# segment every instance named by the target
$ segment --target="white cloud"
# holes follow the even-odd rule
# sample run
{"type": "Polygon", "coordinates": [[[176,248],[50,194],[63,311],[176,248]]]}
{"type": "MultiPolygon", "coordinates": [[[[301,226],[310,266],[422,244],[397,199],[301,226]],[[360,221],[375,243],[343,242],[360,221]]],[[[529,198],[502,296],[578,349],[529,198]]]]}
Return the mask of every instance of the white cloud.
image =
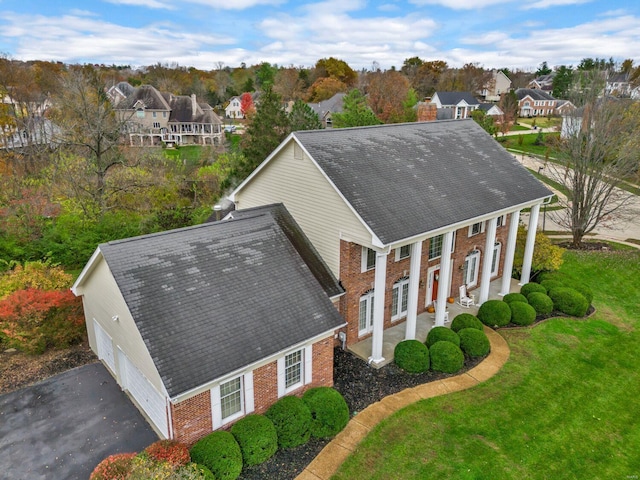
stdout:
{"type": "Polygon", "coordinates": [[[409,0],[410,3],[418,6],[435,5],[457,10],[470,10],[479,9],[491,6],[513,2],[515,0],[409,0]]]}
{"type": "Polygon", "coordinates": [[[522,9],[542,9],[561,6],[577,5],[591,2],[593,0],[539,0],[532,3],[527,3],[522,5],[522,9]]]}
{"type": "Polygon", "coordinates": [[[213,9],[228,10],[243,10],[259,6],[277,6],[286,3],[288,0],[184,0],[185,2],[207,6],[213,9]]]}
{"type": "Polygon", "coordinates": [[[175,6],[168,2],[165,2],[161,0],[103,0],[107,2],[118,5],[138,6],[145,7],[155,9],[168,9],[172,10],[176,8],[175,6]]]}

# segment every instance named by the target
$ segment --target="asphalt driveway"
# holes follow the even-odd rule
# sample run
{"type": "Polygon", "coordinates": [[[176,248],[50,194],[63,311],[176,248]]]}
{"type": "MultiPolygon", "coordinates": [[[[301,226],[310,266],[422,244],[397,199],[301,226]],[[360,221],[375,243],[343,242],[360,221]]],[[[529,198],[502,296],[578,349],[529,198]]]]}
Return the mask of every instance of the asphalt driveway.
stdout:
{"type": "Polygon", "coordinates": [[[0,478],[8,480],[67,479],[87,480],[94,467],[109,454],[121,452],[138,452],[159,438],[100,362],[73,369],[26,388],[0,396],[0,478]]]}

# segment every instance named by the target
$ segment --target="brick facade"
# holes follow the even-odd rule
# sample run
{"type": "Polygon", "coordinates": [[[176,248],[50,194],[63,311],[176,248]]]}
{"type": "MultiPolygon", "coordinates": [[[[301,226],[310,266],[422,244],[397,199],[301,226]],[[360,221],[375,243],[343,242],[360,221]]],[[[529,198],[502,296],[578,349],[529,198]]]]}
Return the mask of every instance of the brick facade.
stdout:
{"type": "MultiPolygon", "coordinates": [[[[347,346],[369,337],[371,333],[358,336],[358,327],[361,296],[374,288],[374,268],[362,273],[362,246],[351,242],[340,241],[340,280],[346,292],[341,301],[340,310],[348,324],[344,330],[347,334],[347,346]]],[[[478,279],[481,279],[486,237],[485,232],[469,237],[469,227],[465,227],[456,231],[454,250],[452,254],[453,268],[449,295],[457,297],[459,288],[463,283],[464,272],[461,268],[468,254],[475,249],[481,252],[478,279]]],[[[395,251],[392,250],[387,257],[387,268],[385,292],[384,329],[404,322],[404,318],[392,321],[393,286],[398,280],[409,276],[410,262],[409,258],[396,261],[395,251]]],[[[420,280],[418,294],[418,314],[425,312],[427,307],[428,279],[428,270],[440,264],[440,257],[429,260],[429,240],[424,240],[422,247],[422,254],[420,270],[420,280]]],[[[499,270],[496,278],[501,276],[508,230],[509,216],[505,216],[505,222],[496,231],[496,242],[501,243],[499,270]]]]}
{"type": "MultiPolygon", "coordinates": [[[[192,397],[170,406],[173,425],[173,439],[191,445],[213,430],[213,424],[211,406],[211,391],[207,390],[192,397]]],[[[309,388],[321,386],[333,386],[333,336],[312,344],[312,382],[289,394],[300,396],[309,388]]],[[[262,414],[274,403],[278,400],[277,360],[256,368],[253,372],[254,400],[254,413],[262,414]]],[[[225,429],[230,427],[232,422],[221,427],[225,429]]]]}

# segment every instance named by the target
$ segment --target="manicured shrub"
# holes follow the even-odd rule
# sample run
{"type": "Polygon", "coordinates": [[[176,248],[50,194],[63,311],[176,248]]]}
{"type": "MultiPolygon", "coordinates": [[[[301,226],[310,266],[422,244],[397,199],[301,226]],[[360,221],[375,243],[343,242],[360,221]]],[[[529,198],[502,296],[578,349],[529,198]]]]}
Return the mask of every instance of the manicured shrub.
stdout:
{"type": "Polygon", "coordinates": [[[426,345],[430,348],[434,344],[439,341],[446,341],[450,342],[459,347],[460,344],[460,340],[456,332],[446,327],[442,326],[434,326],[429,332],[426,341],[426,345]]]}
{"type": "Polygon", "coordinates": [[[250,466],[262,463],[268,459],[277,451],[278,441],[276,429],[272,421],[262,415],[249,415],[237,421],[232,427],[231,432],[239,446],[242,453],[243,461],[245,466],[250,466]]]}
{"type": "Polygon", "coordinates": [[[62,290],[70,288],[73,283],[73,276],[67,273],[59,266],[53,264],[48,261],[41,261],[25,262],[24,265],[15,264],[12,269],[0,275],[0,299],[16,291],[30,288],[44,290],[62,290]]]}
{"type": "Polygon", "coordinates": [[[174,472],[167,480],[216,480],[216,478],[208,468],[202,465],[194,463],[190,463],[188,464],[177,468],[174,472]]]}
{"type": "Polygon", "coordinates": [[[550,279],[546,280],[542,280],[541,285],[547,289],[547,292],[550,292],[551,289],[561,287],[566,287],[565,282],[559,280],[553,279],[550,279]]]}
{"type": "Polygon", "coordinates": [[[160,479],[165,480],[170,478],[175,472],[175,467],[170,463],[153,459],[143,452],[132,459],[131,468],[127,480],[148,479],[160,479]]]}
{"type": "Polygon", "coordinates": [[[566,285],[576,290],[584,296],[587,301],[590,306],[593,299],[593,293],[590,287],[584,284],[576,282],[572,282],[566,285]]]}
{"type": "Polygon", "coordinates": [[[448,341],[437,341],[430,348],[431,366],[432,370],[447,373],[457,373],[464,365],[464,355],[460,348],[453,343],[448,341]]]}
{"type": "MultiPolygon", "coordinates": [[[[328,387],[316,387],[306,391],[303,396],[303,400],[311,412],[312,420],[310,429],[313,436],[317,438],[321,438],[332,437],[341,431],[347,424],[350,418],[348,405],[342,395],[335,389],[328,387]]],[[[416,341],[420,345],[425,348],[420,342],[416,341]]]]}
{"type": "Polygon", "coordinates": [[[463,313],[456,316],[453,320],[451,324],[451,328],[454,332],[458,332],[465,328],[474,328],[478,330],[483,331],[483,325],[481,321],[474,315],[467,313],[463,313]]]}
{"type": "Polygon", "coordinates": [[[160,440],[148,446],[144,451],[149,457],[157,461],[167,462],[174,466],[180,466],[188,464],[191,460],[191,459],[187,445],[171,440],[160,440]]]}
{"type": "Polygon", "coordinates": [[[511,311],[511,322],[517,325],[524,326],[531,325],[535,320],[536,316],[536,312],[534,308],[527,303],[517,301],[509,304],[511,311]]]}
{"type": "Polygon", "coordinates": [[[240,474],[243,466],[242,459],[242,454],[239,446],[232,434],[227,431],[219,430],[213,432],[199,440],[191,449],[190,453],[193,461],[208,468],[217,480],[232,480],[237,478],[240,474]]]}
{"type": "Polygon", "coordinates": [[[509,304],[509,303],[514,302],[522,302],[527,303],[527,301],[526,296],[520,293],[511,293],[504,295],[503,300],[505,302],[509,304]]]}
{"type": "Polygon", "coordinates": [[[508,304],[500,300],[488,300],[481,305],[478,311],[477,317],[479,318],[482,323],[490,327],[501,327],[509,324],[511,317],[511,310],[508,304]]]}
{"type": "Polygon", "coordinates": [[[488,338],[484,331],[481,331],[474,328],[466,328],[459,331],[458,333],[461,343],[460,347],[463,352],[472,357],[479,357],[487,355],[490,350],[490,343],[488,338]]]}
{"type": "Polygon", "coordinates": [[[131,472],[133,459],[136,457],[136,453],[121,453],[108,456],[96,466],[90,476],[90,480],[126,480],[130,473],[131,472]]]}
{"type": "Polygon", "coordinates": [[[537,315],[546,315],[550,314],[553,310],[553,302],[551,298],[545,293],[539,292],[534,291],[529,294],[527,298],[528,302],[535,310],[537,315]]]}
{"type": "Polygon", "coordinates": [[[428,370],[430,365],[428,348],[421,342],[417,340],[404,340],[396,345],[394,352],[394,361],[400,368],[410,373],[421,373],[428,370]]]}
{"type": "Polygon", "coordinates": [[[566,287],[558,287],[549,291],[549,295],[552,300],[554,305],[554,309],[571,316],[580,317],[585,316],[589,306],[587,299],[580,293],[574,289],[566,287]]]}
{"type": "Polygon", "coordinates": [[[544,280],[540,283],[547,288],[547,292],[554,288],[561,287],[571,288],[581,293],[590,305],[593,300],[593,293],[590,287],[582,283],[573,280],[564,274],[557,272],[548,273],[544,276],[544,280]]]}
{"type": "Polygon", "coordinates": [[[528,282],[530,283],[525,284],[521,287],[520,292],[523,295],[528,298],[529,293],[537,292],[545,294],[547,293],[547,289],[542,285],[538,283],[532,282],[528,282]]]}
{"type": "Polygon", "coordinates": [[[278,440],[278,446],[281,448],[289,448],[304,444],[309,440],[312,418],[310,410],[302,399],[294,396],[285,396],[272,405],[265,414],[273,423],[276,429],[278,440]]]}

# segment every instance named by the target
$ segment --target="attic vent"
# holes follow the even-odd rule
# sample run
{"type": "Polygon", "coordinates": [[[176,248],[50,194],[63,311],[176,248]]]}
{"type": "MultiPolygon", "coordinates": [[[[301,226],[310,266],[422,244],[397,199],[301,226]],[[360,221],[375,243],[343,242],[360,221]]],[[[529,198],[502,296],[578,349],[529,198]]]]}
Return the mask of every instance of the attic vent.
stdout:
{"type": "Polygon", "coordinates": [[[294,159],[298,160],[302,160],[303,158],[303,152],[301,147],[296,143],[294,143],[294,159]]]}

